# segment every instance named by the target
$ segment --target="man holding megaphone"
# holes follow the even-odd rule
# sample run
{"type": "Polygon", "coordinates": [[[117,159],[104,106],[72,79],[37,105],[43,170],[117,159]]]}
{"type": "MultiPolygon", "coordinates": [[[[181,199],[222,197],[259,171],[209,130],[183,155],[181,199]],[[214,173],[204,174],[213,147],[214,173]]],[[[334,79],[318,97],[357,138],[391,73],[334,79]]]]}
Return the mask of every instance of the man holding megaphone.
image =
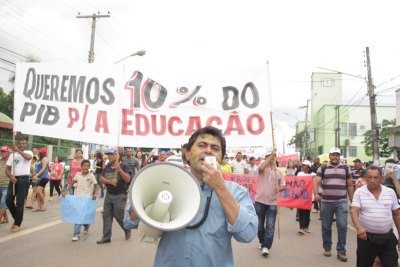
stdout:
{"type": "Polygon", "coordinates": [[[234,266],[231,242],[232,237],[241,242],[250,242],[255,238],[258,227],[258,219],[247,189],[233,182],[225,181],[219,166],[215,163],[216,167],[204,160],[212,156],[220,165],[226,150],[226,141],[220,130],[214,127],[209,126],[197,130],[189,139],[186,153],[192,174],[200,184],[201,192],[201,202],[200,211],[190,225],[182,229],[162,232],[154,262],[154,266],[172,267],[183,266],[203,266],[211,267],[234,266]]]}

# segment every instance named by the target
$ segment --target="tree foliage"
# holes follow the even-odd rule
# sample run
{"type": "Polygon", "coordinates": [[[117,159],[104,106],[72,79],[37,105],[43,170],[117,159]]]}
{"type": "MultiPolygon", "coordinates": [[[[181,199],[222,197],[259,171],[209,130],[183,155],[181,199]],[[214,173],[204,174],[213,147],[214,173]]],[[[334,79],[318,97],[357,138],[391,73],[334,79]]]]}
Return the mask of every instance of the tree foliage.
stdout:
{"type": "MultiPolygon", "coordinates": [[[[389,135],[391,134],[390,129],[395,126],[396,126],[396,121],[395,119],[391,120],[387,120],[385,118],[382,122],[382,127],[379,133],[378,140],[379,152],[379,156],[382,157],[388,157],[392,154],[393,150],[393,149],[388,146],[389,142],[389,135]]],[[[368,130],[363,134],[364,136],[364,140],[363,142],[366,155],[371,156],[373,155],[372,142],[372,130],[368,130]]]]}

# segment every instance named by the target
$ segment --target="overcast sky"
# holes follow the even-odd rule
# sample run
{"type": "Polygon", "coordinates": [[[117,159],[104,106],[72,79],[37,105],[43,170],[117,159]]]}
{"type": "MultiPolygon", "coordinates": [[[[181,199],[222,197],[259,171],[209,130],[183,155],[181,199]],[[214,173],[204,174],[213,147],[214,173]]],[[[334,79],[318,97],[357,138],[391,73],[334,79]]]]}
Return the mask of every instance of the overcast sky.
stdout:
{"type": "MultiPolygon", "coordinates": [[[[366,77],[364,50],[369,45],[374,84],[378,93],[378,104],[390,102],[394,105],[394,93],[400,84],[400,24],[398,18],[400,3],[396,1],[345,1],[341,0],[333,1],[318,0],[300,1],[296,0],[264,1],[205,0],[201,1],[175,0],[112,0],[41,0],[32,1],[14,0],[0,0],[0,80],[0,86],[8,90],[13,86],[6,82],[14,69],[13,65],[5,61],[25,61],[23,57],[7,51],[7,49],[24,56],[31,54],[44,62],[87,62],[90,41],[91,19],[77,19],[78,11],[82,16],[95,13],[106,14],[110,12],[111,17],[98,19],[96,31],[95,52],[95,63],[112,63],[140,49],[147,51],[145,56],[125,59],[130,64],[142,62],[149,64],[157,64],[159,68],[173,69],[182,74],[200,72],[205,69],[221,69],[264,64],[268,60],[269,65],[272,95],[272,103],[278,148],[282,151],[283,142],[293,137],[296,120],[304,120],[304,109],[297,108],[305,105],[310,97],[310,79],[312,72],[325,72],[320,67],[366,77]]],[[[365,81],[350,76],[343,76],[346,89],[344,104],[367,103],[365,81]]]]}

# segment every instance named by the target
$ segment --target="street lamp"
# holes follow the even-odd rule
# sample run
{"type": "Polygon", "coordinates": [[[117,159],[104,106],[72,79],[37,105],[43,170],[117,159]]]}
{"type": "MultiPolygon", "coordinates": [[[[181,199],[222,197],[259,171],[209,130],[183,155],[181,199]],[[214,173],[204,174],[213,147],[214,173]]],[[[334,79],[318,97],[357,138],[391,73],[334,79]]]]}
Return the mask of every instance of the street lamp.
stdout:
{"type": "Polygon", "coordinates": [[[114,64],[116,64],[130,57],[137,56],[141,56],[145,55],[146,51],[144,50],[140,50],[127,56],[113,63],[114,64]]]}

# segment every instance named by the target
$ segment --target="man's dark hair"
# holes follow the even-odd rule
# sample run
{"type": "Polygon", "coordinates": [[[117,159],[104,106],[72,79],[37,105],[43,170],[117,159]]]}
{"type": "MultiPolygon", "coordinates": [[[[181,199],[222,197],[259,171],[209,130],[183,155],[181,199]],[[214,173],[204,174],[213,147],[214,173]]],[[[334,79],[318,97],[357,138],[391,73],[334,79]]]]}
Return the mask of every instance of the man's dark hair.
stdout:
{"type": "Polygon", "coordinates": [[[391,159],[387,159],[385,162],[385,165],[387,163],[391,163],[395,164],[397,162],[395,160],[390,158],[391,159]]]}
{"type": "Polygon", "coordinates": [[[81,161],[81,166],[82,166],[86,163],[88,163],[90,167],[90,161],[87,159],[85,159],[81,161]]]}
{"type": "Polygon", "coordinates": [[[378,170],[378,171],[381,177],[382,175],[382,169],[379,167],[371,165],[371,166],[368,167],[365,172],[364,176],[365,178],[366,173],[370,170],[378,170]]]}
{"type": "Polygon", "coordinates": [[[190,151],[195,141],[198,136],[208,134],[216,137],[220,140],[221,146],[222,155],[221,153],[222,158],[225,155],[226,151],[226,142],[225,138],[222,134],[221,130],[212,126],[207,126],[199,129],[191,135],[187,144],[187,149],[190,151]]]}

